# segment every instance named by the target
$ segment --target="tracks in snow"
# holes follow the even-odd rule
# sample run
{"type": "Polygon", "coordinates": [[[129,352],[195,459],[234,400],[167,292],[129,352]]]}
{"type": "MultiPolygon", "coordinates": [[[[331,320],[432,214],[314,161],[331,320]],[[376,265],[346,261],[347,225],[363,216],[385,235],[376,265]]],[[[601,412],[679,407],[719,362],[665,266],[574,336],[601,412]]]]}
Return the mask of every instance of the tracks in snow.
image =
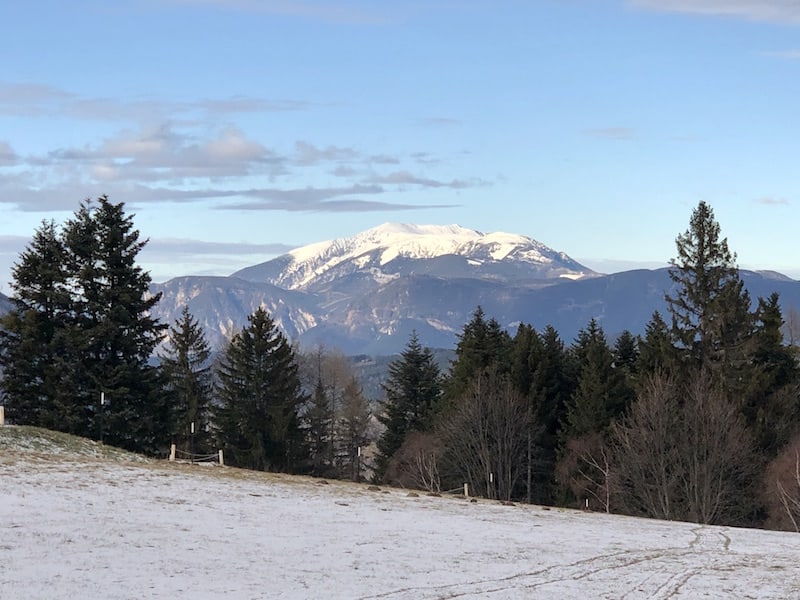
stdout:
{"type": "Polygon", "coordinates": [[[693,537],[684,547],[647,548],[636,550],[605,553],[568,563],[553,565],[505,577],[429,587],[409,587],[375,595],[363,596],[361,600],[399,600],[403,599],[512,598],[525,597],[548,598],[569,597],[591,589],[593,597],[608,598],[667,600],[691,589],[691,580],[701,574],[717,571],[728,571],[737,567],[741,558],[730,551],[731,540],[722,527],[698,526],[691,530],[693,537]]]}

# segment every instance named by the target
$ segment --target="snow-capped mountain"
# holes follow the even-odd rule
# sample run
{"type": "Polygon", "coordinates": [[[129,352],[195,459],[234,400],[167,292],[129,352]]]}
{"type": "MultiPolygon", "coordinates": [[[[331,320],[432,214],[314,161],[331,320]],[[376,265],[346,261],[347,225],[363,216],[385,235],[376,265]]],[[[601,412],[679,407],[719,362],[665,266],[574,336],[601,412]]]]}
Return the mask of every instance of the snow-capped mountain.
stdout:
{"type": "MultiPolygon", "coordinates": [[[[632,271],[603,276],[526,236],[504,233],[485,234],[454,225],[444,226],[385,224],[353,236],[304,246],[273,260],[239,271],[228,277],[182,277],[151,286],[152,293],[162,293],[162,299],[152,312],[162,323],[174,324],[185,304],[203,327],[211,347],[222,348],[230,337],[247,324],[247,318],[258,306],[264,307],[289,338],[307,349],[319,343],[349,354],[392,354],[402,350],[414,330],[424,345],[451,350],[477,306],[513,333],[518,323],[527,323],[540,330],[551,324],[569,344],[592,317],[599,321],[611,340],[625,329],[641,334],[655,309],[667,315],[664,295],[673,286],[666,269],[632,271]]],[[[742,272],[744,282],[754,299],[779,291],[783,309],[800,307],[800,282],[767,274],[742,272]]]]}
{"type": "Polygon", "coordinates": [[[485,233],[455,225],[442,226],[387,223],[353,236],[304,246],[275,259],[237,272],[233,276],[255,282],[272,284],[285,289],[310,291],[322,288],[334,281],[357,273],[379,284],[407,275],[420,274],[448,277],[462,277],[503,281],[532,282],[556,278],[579,279],[597,274],[565,255],[552,249],[531,238],[511,233],[485,233]]]}

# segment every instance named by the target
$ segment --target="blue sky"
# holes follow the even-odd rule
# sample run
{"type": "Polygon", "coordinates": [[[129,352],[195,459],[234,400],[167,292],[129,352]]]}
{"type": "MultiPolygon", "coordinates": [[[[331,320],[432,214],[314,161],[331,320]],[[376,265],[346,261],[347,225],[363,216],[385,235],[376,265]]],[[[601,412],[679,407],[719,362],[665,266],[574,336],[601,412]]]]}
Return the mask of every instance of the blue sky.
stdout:
{"type": "Polygon", "coordinates": [[[666,264],[675,254],[675,237],[687,228],[691,211],[701,199],[711,204],[741,267],[776,270],[800,278],[800,255],[796,243],[800,214],[800,3],[796,0],[407,0],[403,2],[238,0],[32,0],[0,4],[0,291],[9,294],[10,267],[43,219],[65,222],[85,198],[106,194],[135,214],[135,225],[150,241],[140,260],[156,282],[186,274],[227,274],[307,243],[350,235],[387,221],[445,224],[528,235],[602,272],[666,264]]]}

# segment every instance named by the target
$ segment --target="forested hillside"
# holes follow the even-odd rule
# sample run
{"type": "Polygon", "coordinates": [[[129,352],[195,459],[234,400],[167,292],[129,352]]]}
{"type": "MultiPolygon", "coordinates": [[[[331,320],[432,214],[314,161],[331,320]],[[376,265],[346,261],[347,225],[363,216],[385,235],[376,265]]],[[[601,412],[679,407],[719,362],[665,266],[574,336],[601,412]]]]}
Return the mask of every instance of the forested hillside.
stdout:
{"type": "Polygon", "coordinates": [[[186,305],[173,323],[162,323],[151,314],[159,298],[149,293],[150,278],[135,262],[144,244],[124,206],[103,198],[85,202],[65,224],[43,223],[14,269],[14,305],[1,321],[2,397],[8,421],[73,433],[131,450],[164,456],[172,444],[187,457],[223,449],[231,465],[254,469],[388,483],[438,492],[467,484],[474,495],[506,501],[521,501],[708,524],[764,526],[796,530],[800,514],[800,483],[796,476],[800,407],[796,319],[790,310],[785,315],[778,293],[751,298],[711,207],[701,202],[692,213],[687,231],[677,236],[664,312],[653,312],[642,335],[627,331],[607,333],[599,319],[590,318],[573,339],[565,339],[555,327],[519,323],[511,332],[479,305],[459,334],[452,361],[443,364],[416,331],[409,335],[404,351],[389,363],[386,378],[379,383],[382,402],[369,402],[352,361],[334,348],[293,346],[270,313],[260,305],[214,356],[201,325],[186,305]]]}

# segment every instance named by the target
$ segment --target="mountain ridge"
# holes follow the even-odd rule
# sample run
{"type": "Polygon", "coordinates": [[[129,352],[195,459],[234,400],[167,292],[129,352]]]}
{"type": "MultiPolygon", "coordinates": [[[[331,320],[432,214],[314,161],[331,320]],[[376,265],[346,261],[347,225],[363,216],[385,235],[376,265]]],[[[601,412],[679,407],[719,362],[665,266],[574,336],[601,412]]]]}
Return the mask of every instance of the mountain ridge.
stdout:
{"type": "Polygon", "coordinates": [[[525,275],[533,279],[549,279],[555,277],[576,279],[598,275],[562,252],[557,252],[534,239],[521,235],[501,232],[485,233],[455,225],[417,225],[398,223],[386,223],[348,237],[314,243],[293,250],[272,260],[237,271],[232,276],[255,282],[266,282],[287,289],[313,290],[340,277],[357,272],[369,271],[375,279],[389,280],[406,273],[401,267],[408,261],[433,261],[447,257],[459,257],[461,263],[473,267],[473,277],[481,270],[490,271],[499,263],[523,265],[527,267],[525,275]]]}
{"type": "MultiPolygon", "coordinates": [[[[291,341],[306,349],[320,344],[353,355],[391,355],[401,351],[414,330],[424,345],[434,348],[454,349],[458,336],[478,306],[512,333],[521,322],[540,330],[550,324],[568,345],[592,317],[602,325],[611,341],[625,329],[640,335],[656,309],[667,316],[665,295],[675,289],[666,269],[638,269],[602,275],[524,235],[500,233],[487,234],[457,226],[428,226],[387,223],[347,238],[315,243],[226,276],[183,276],[151,285],[151,294],[163,294],[152,315],[164,324],[173,325],[186,305],[201,325],[212,348],[219,350],[247,323],[247,317],[263,306],[291,341]]],[[[778,291],[783,310],[800,308],[800,283],[780,273],[739,270],[753,301],[778,291]]],[[[11,308],[10,302],[0,293],[0,315],[11,308]]]]}

